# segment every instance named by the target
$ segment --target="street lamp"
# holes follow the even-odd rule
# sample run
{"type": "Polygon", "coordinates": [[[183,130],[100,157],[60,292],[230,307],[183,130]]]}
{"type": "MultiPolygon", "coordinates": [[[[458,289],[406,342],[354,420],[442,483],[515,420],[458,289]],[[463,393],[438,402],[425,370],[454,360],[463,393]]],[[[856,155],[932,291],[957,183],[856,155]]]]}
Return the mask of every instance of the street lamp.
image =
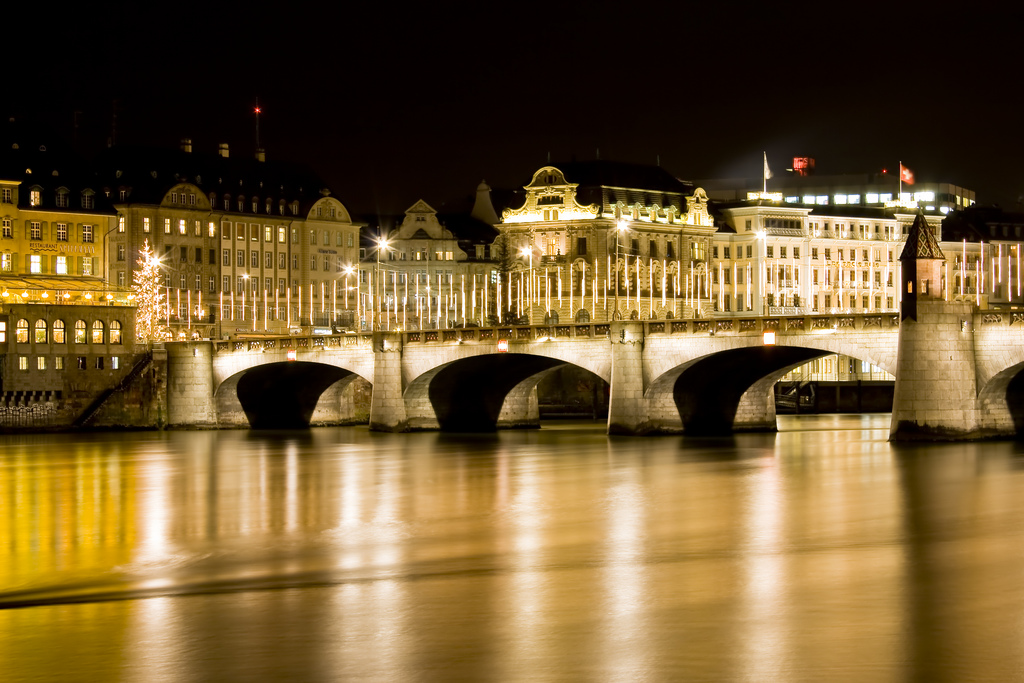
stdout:
{"type": "Polygon", "coordinates": [[[381,306],[380,299],[377,295],[381,289],[380,284],[380,258],[381,252],[389,249],[389,240],[385,237],[379,237],[377,243],[375,283],[374,282],[375,290],[374,329],[381,329],[380,325],[379,316],[381,306]]]}
{"type": "Polygon", "coordinates": [[[614,267],[615,275],[614,279],[615,293],[615,310],[613,315],[613,319],[619,319],[620,314],[619,307],[619,271],[618,267],[619,255],[619,234],[627,230],[627,223],[624,219],[619,219],[616,224],[615,242],[616,252],[616,257],[614,267]]]}
{"type": "Polygon", "coordinates": [[[345,281],[345,307],[346,311],[349,310],[349,277],[354,271],[354,267],[350,264],[344,267],[345,281]]]}

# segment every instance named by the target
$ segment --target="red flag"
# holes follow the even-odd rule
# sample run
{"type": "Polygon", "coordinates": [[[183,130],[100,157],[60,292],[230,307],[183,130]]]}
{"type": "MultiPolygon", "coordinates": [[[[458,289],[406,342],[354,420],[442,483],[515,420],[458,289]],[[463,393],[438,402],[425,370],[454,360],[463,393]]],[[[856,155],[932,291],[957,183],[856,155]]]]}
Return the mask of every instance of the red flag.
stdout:
{"type": "Polygon", "coordinates": [[[900,165],[900,177],[903,183],[910,185],[914,185],[914,175],[912,171],[908,168],[901,164],[900,165]]]}

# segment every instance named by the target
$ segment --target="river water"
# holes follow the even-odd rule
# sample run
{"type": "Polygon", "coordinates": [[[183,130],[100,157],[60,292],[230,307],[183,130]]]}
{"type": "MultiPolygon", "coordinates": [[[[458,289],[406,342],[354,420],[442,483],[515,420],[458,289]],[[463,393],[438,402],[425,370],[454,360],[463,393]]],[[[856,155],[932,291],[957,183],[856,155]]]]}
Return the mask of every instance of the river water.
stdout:
{"type": "Polygon", "coordinates": [[[606,437],[600,423],[546,423],[544,429],[487,435],[377,434],[358,427],[257,435],[244,431],[22,436],[0,438],[0,678],[4,680],[107,681],[364,680],[368,681],[1005,680],[1024,678],[1024,463],[1021,445],[1007,442],[896,447],[887,443],[888,415],[781,417],[780,432],[713,439],[606,437]]]}

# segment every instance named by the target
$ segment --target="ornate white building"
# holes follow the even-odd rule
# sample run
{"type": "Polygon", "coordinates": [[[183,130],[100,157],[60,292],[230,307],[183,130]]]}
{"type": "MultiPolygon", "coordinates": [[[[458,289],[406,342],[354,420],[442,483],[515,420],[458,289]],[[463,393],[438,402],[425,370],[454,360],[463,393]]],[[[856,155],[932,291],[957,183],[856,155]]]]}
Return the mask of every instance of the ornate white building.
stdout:
{"type": "Polygon", "coordinates": [[[496,316],[530,323],[624,319],[674,318],[688,316],[701,305],[696,293],[708,285],[711,242],[715,229],[705,193],[674,178],[662,168],[603,161],[594,161],[538,168],[517,204],[504,210],[492,253],[497,266],[493,283],[496,316]]]}

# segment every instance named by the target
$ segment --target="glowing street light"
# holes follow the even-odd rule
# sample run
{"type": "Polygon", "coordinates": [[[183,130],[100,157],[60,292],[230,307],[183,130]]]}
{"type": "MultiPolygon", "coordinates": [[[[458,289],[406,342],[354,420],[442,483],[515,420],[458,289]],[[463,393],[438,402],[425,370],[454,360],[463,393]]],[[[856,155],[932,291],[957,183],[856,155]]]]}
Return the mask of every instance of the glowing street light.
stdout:
{"type": "Polygon", "coordinates": [[[378,295],[380,291],[380,256],[382,251],[386,251],[390,247],[390,243],[386,236],[378,238],[377,245],[375,282],[374,284],[375,290],[374,329],[381,329],[379,320],[381,307],[380,297],[378,295]]]}
{"type": "Polygon", "coordinates": [[[613,315],[613,319],[617,319],[620,314],[619,309],[619,270],[618,266],[619,256],[619,234],[628,230],[628,223],[623,219],[619,219],[616,224],[615,242],[616,252],[616,257],[614,266],[615,274],[614,280],[615,292],[615,310],[613,315]]]}

